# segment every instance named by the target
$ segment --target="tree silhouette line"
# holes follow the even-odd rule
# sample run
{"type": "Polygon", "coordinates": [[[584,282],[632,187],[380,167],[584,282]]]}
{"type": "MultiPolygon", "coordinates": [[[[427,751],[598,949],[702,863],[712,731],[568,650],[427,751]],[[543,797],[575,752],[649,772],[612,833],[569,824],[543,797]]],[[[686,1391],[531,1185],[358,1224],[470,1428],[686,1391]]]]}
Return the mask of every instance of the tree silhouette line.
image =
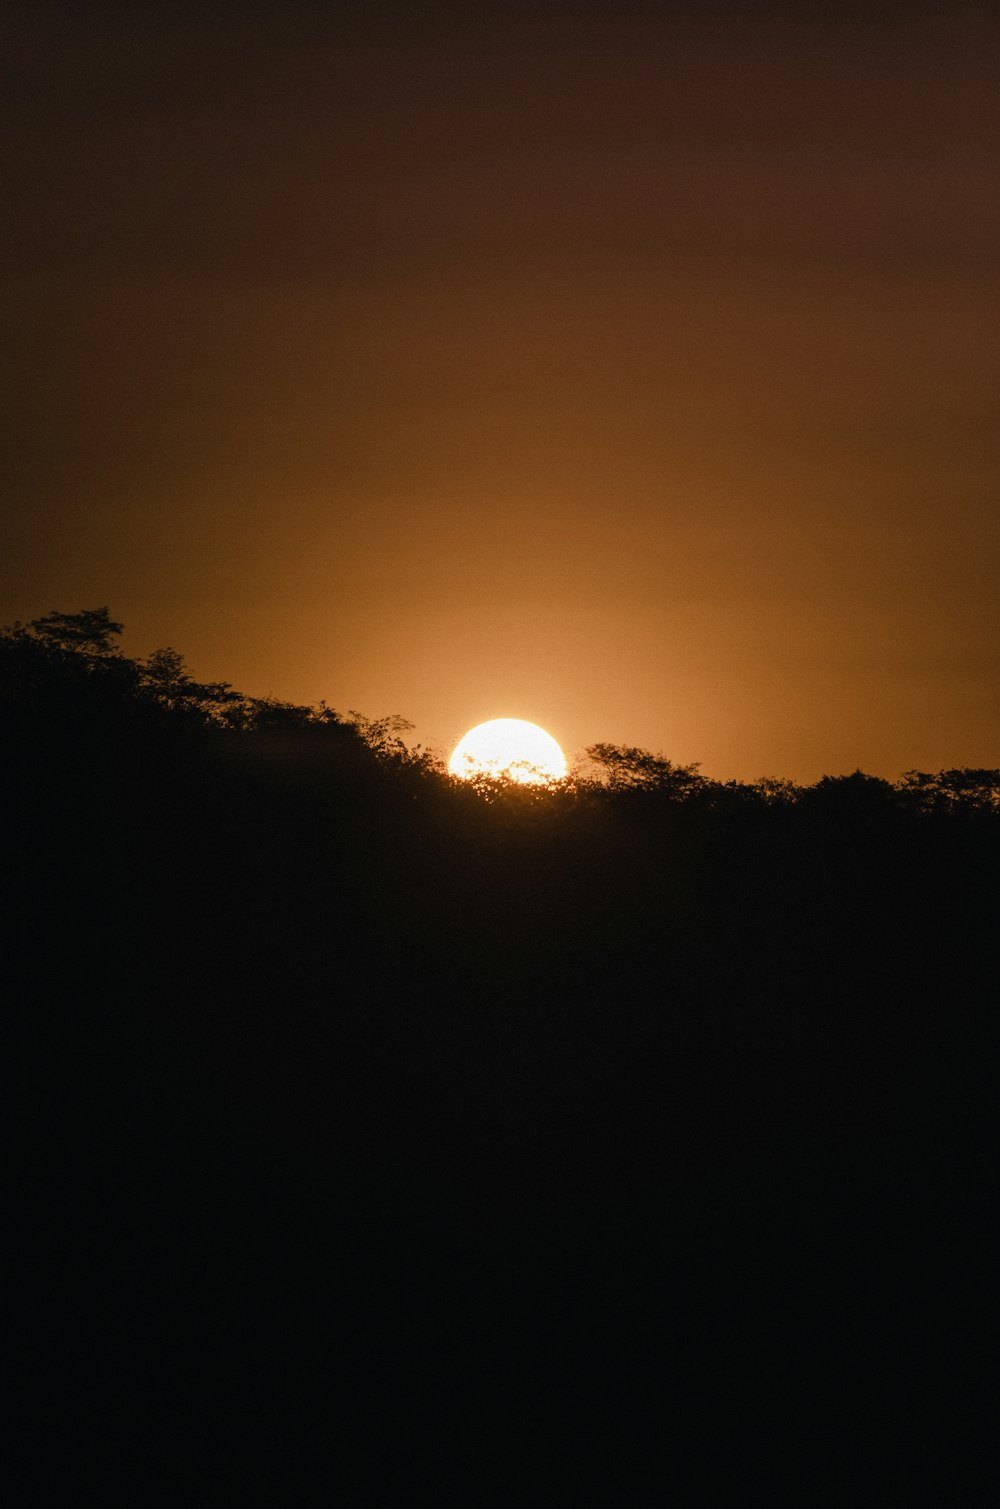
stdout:
{"type": "MultiPolygon", "coordinates": [[[[96,731],[104,720],[110,737],[117,723],[148,734],[196,730],[249,736],[280,732],[359,743],[382,767],[448,782],[443,760],[422,747],[410,748],[404,737],[414,726],[399,714],[374,719],[353,711],[343,717],[323,701],[310,706],[241,693],[226,682],[200,682],[191,675],[181,654],[169,646],[137,659],[126,658],[117,643],[124,627],[104,608],[67,613],[52,612],[29,622],[0,628],[0,695],[9,729],[22,731],[48,716],[62,719],[64,732],[96,731]]],[[[587,748],[568,781],[557,783],[561,795],[634,794],[669,802],[723,805],[740,801],[771,806],[829,804],[841,811],[867,812],[890,806],[916,811],[979,814],[1000,812],[1000,770],[959,768],[935,772],[909,770],[895,783],[862,772],[824,777],[808,788],[781,778],[720,782],[701,775],[698,764],[676,764],[662,754],[626,745],[598,742],[587,748]]],[[[540,783],[545,790],[519,790],[519,782],[488,776],[470,783],[483,796],[518,796],[525,802],[552,794],[556,783],[540,783]]]]}

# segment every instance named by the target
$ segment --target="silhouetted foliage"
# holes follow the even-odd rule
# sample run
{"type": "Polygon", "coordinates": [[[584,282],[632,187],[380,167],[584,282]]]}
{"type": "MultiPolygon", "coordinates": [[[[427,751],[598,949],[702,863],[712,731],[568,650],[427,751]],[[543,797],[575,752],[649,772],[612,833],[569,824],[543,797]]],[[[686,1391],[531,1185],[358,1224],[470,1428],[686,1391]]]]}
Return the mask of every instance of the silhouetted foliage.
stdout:
{"type": "Polygon", "coordinates": [[[107,607],[90,610],[81,610],[73,615],[54,611],[31,622],[28,627],[33,635],[47,645],[61,649],[79,652],[88,656],[106,656],[118,653],[117,638],[123,631],[123,624],[111,620],[107,607]]]}
{"type": "Polygon", "coordinates": [[[252,700],[234,691],[228,683],[201,683],[194,680],[187,670],[182,656],[170,647],[155,651],[139,664],[142,688],[163,708],[173,713],[186,714],[202,722],[235,727],[245,726],[251,719],[252,700]]]}
{"type": "Polygon", "coordinates": [[[979,813],[1000,811],[1000,771],[987,769],[965,769],[946,770],[933,774],[914,770],[905,773],[898,784],[901,795],[925,811],[979,813]]]}
{"type": "MultiPolygon", "coordinates": [[[[812,1471],[869,1451],[872,1419],[895,1486],[923,1388],[937,1443],[952,1409],[961,1316],[985,1314],[994,1282],[988,1252],[1000,896],[1000,771],[909,772],[896,784],[857,771],[803,788],[781,779],[721,783],[646,749],[595,743],[586,767],[557,788],[453,781],[436,755],[408,744],[409,723],[241,694],[225,683],[199,683],[172,648],[133,661],[120,652],[120,626],[99,608],[0,631],[0,752],[8,900],[3,957],[16,1066],[23,1262],[16,1290],[27,1337],[18,1382],[41,1412],[74,1491],[56,1502],[250,1501],[264,1484],[274,1503],[420,1503],[740,1503],[762,1453],[766,1503],[811,1502],[812,1471]],[[670,1472],[656,1471],[667,1417],[672,1421],[670,1472]]],[[[911,1496],[957,1497],[931,1463],[911,1496]]],[[[957,1396],[967,1453],[981,1449],[966,1392],[957,1396]]]]}
{"type": "Polygon", "coordinates": [[[697,765],[678,766],[663,756],[640,748],[601,743],[586,748],[586,757],[598,769],[601,780],[613,791],[633,790],[652,791],[682,801],[703,784],[697,765]]]}

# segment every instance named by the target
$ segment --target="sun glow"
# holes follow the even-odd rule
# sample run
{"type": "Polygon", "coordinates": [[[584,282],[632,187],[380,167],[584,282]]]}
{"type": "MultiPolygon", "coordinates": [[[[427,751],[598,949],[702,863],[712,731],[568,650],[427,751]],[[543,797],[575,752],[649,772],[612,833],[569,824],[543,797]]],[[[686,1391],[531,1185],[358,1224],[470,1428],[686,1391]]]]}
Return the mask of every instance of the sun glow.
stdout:
{"type": "Polygon", "coordinates": [[[506,718],[488,721],[474,727],[456,745],[449,762],[449,773],[460,778],[506,778],[522,784],[546,784],[563,780],[567,773],[567,764],[559,744],[540,726],[523,720],[506,718]]]}

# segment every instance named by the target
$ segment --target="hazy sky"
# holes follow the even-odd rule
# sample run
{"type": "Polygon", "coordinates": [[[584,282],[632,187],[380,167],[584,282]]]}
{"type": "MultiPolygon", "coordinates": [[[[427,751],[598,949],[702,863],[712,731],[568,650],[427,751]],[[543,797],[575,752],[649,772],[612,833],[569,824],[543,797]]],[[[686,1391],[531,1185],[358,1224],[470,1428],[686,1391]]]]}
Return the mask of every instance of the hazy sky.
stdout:
{"type": "Polygon", "coordinates": [[[126,623],[131,654],[172,643],[199,673],[256,693],[412,718],[423,741],[445,745],[482,718],[516,715],[543,723],[570,752],[599,739],[646,745],[723,777],[1000,764],[1000,26],[988,8],[807,13],[701,7],[669,23],[640,8],[625,22],[595,7],[490,6],[489,13],[337,7],[36,4],[6,8],[2,22],[4,498],[0,619],[106,604],[126,623]]]}

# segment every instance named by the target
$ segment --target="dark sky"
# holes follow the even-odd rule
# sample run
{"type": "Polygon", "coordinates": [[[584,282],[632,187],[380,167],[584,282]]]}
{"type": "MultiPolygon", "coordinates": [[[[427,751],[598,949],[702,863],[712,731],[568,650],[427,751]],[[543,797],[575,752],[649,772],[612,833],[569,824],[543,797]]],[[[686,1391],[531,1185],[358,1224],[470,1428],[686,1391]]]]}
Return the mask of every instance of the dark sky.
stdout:
{"type": "Polygon", "coordinates": [[[540,721],[571,751],[599,739],[644,744],[723,777],[1000,764],[1000,26],[988,9],[696,9],[667,22],[655,10],[492,6],[487,17],[437,8],[35,5],[4,9],[2,42],[4,494],[0,618],[106,604],[127,623],[130,653],[173,643],[200,673],[252,692],[412,717],[423,741],[445,745],[488,716],[540,721]]]}

